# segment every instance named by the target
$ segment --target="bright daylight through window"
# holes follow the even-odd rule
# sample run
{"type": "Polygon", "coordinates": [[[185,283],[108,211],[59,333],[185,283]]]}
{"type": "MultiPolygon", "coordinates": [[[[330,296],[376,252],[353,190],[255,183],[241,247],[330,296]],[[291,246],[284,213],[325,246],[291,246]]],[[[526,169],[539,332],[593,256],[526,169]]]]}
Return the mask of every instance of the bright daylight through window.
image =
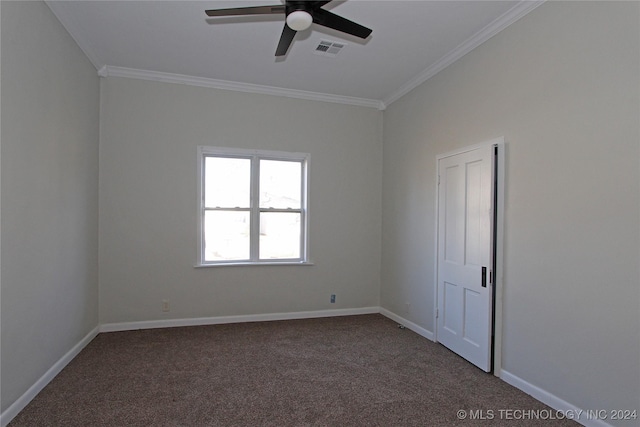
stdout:
{"type": "Polygon", "coordinates": [[[199,147],[200,227],[199,265],[286,263],[307,263],[306,220],[308,154],[298,153],[230,149],[210,147],[199,147]]]}

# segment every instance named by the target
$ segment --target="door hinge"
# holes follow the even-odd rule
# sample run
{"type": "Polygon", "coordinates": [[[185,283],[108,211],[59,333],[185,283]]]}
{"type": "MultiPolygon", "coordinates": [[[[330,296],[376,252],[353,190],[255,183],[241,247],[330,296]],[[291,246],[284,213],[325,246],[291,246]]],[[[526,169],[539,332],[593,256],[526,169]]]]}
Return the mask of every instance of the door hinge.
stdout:
{"type": "Polygon", "coordinates": [[[439,310],[437,307],[436,312],[436,318],[439,318],[439,310]]]}
{"type": "Polygon", "coordinates": [[[437,180],[437,185],[440,185],[440,175],[438,175],[437,180]]]}

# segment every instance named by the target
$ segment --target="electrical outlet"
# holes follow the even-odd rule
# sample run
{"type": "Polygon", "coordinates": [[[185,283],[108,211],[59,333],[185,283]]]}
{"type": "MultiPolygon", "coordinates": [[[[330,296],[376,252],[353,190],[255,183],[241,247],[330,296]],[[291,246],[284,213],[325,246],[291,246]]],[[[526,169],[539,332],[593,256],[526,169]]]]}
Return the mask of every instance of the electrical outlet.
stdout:
{"type": "Polygon", "coordinates": [[[165,299],[166,300],[162,300],[162,312],[169,312],[170,310],[169,300],[165,299]]]}
{"type": "Polygon", "coordinates": [[[408,302],[406,302],[405,305],[405,314],[409,314],[410,312],[410,308],[411,304],[408,302]]]}
{"type": "Polygon", "coordinates": [[[334,294],[332,294],[330,298],[330,302],[333,303],[337,302],[336,301],[336,295],[334,294]]]}

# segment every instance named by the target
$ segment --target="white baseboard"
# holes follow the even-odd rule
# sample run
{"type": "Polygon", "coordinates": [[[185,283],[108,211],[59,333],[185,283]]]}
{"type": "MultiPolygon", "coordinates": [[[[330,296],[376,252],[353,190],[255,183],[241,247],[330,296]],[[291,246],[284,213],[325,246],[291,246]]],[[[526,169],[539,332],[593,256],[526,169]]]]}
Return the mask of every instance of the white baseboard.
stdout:
{"type": "Polygon", "coordinates": [[[63,356],[21,396],[3,412],[0,415],[0,426],[4,427],[8,425],[19,412],[26,407],[29,403],[70,361],[79,354],[82,349],[97,336],[100,328],[96,327],[91,331],[79,342],[63,356]]]}
{"type": "Polygon", "coordinates": [[[388,310],[383,308],[379,308],[379,313],[404,326],[422,336],[430,340],[431,341],[435,341],[433,332],[429,331],[414,323],[403,318],[392,312],[388,310]]]}
{"type": "Polygon", "coordinates": [[[176,319],[115,323],[102,324],[100,327],[100,332],[107,332],[176,327],[209,325],[235,323],[287,320],[342,316],[380,313],[380,307],[366,307],[362,308],[340,309],[284,313],[274,313],[245,315],[176,319]]]}
{"type": "Polygon", "coordinates": [[[581,409],[546,391],[504,370],[500,371],[500,378],[504,381],[526,393],[543,403],[560,412],[568,418],[570,418],[584,426],[589,427],[613,427],[601,419],[594,419],[595,417],[586,410],[581,409]]]}

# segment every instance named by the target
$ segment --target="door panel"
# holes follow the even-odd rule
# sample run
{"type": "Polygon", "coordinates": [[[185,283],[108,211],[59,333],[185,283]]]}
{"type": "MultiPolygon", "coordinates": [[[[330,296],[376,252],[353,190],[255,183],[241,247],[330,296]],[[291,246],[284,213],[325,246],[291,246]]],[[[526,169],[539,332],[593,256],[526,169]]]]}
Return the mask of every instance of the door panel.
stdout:
{"type": "Polygon", "coordinates": [[[463,301],[464,306],[463,313],[465,313],[464,319],[465,323],[463,328],[464,334],[464,340],[470,344],[480,348],[482,342],[486,337],[483,336],[483,330],[482,325],[478,322],[475,321],[482,316],[483,306],[482,296],[480,294],[469,289],[464,289],[465,294],[463,301]]]}
{"type": "MultiPolygon", "coordinates": [[[[462,248],[458,243],[461,237],[460,218],[455,218],[456,220],[449,221],[444,224],[444,240],[445,258],[447,262],[458,264],[463,261],[463,255],[462,248]]],[[[457,190],[460,186],[459,180],[460,176],[458,165],[453,165],[445,168],[445,193],[452,195],[445,199],[445,216],[453,218],[462,213],[458,208],[460,201],[455,198],[457,190]]]]}
{"type": "Polygon", "coordinates": [[[455,314],[458,310],[457,305],[459,291],[459,287],[452,283],[444,282],[443,296],[444,304],[442,311],[443,326],[449,334],[457,335],[459,330],[461,330],[460,323],[460,317],[455,314]],[[447,315],[450,311],[453,315],[447,315]]]}
{"type": "Polygon", "coordinates": [[[466,165],[466,212],[465,216],[466,226],[466,230],[465,234],[466,242],[464,246],[466,265],[482,265],[482,246],[483,242],[482,229],[482,200],[481,196],[482,174],[482,163],[477,161],[466,165]]]}
{"type": "Polygon", "coordinates": [[[491,239],[493,172],[493,146],[487,146],[438,160],[439,181],[438,196],[438,303],[437,340],[485,371],[491,370],[491,340],[492,284],[488,283],[492,265],[492,243],[491,239]],[[483,286],[482,267],[486,268],[486,285],[483,286]]]}

